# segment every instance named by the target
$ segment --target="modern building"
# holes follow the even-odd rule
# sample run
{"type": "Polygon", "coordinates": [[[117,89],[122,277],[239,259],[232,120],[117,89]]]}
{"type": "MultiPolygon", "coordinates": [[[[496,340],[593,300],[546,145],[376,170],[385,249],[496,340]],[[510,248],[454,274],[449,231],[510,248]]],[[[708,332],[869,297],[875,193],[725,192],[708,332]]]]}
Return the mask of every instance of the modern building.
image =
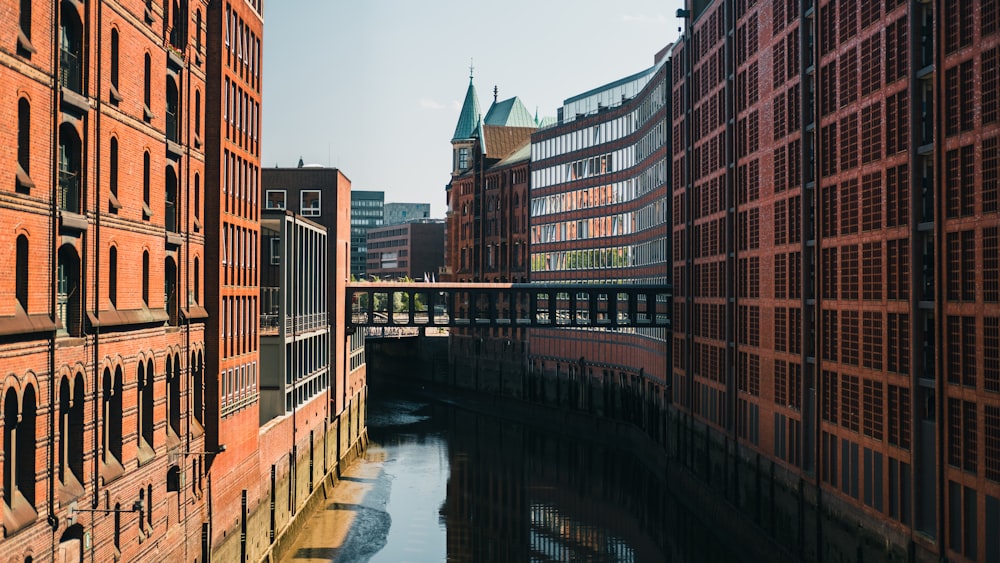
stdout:
{"type": "Polygon", "coordinates": [[[384,205],[384,225],[390,225],[401,224],[410,221],[430,218],[430,203],[397,203],[391,202],[384,205]]]}
{"type": "Polygon", "coordinates": [[[206,396],[206,306],[210,296],[201,276],[208,266],[205,243],[206,123],[202,100],[207,100],[208,56],[206,33],[209,2],[194,0],[180,5],[133,1],[117,3],[3,1],[5,40],[0,47],[0,146],[0,174],[7,179],[0,188],[0,266],[9,273],[0,290],[0,365],[4,366],[0,394],[3,535],[0,552],[17,561],[178,559],[202,560],[201,531],[208,521],[206,435],[213,399],[206,396]]]}
{"type": "Polygon", "coordinates": [[[296,410],[319,395],[333,391],[331,349],[327,279],[330,254],[326,228],[290,211],[268,211],[263,212],[261,223],[262,252],[260,257],[261,285],[261,350],[260,413],[261,425],[272,419],[289,414],[294,416],[296,410]]]}
{"type": "Polygon", "coordinates": [[[845,514],[916,555],[959,561],[1000,560],[1000,376],[1000,292],[998,282],[998,143],[1000,127],[996,94],[1000,72],[1000,17],[997,2],[775,2],[687,2],[685,35],[673,51],[671,133],[673,141],[674,399],[678,411],[750,455],[764,455],[833,511],[845,514]]]}
{"type": "Polygon", "coordinates": [[[436,278],[438,271],[443,265],[444,243],[444,220],[414,220],[404,223],[371,228],[368,232],[367,239],[368,256],[367,271],[368,275],[382,280],[408,278],[418,281],[436,278]]]}
{"type": "MultiPolygon", "coordinates": [[[[328,268],[322,274],[327,292],[325,301],[329,316],[331,347],[329,353],[331,364],[332,409],[338,418],[356,408],[366,389],[366,371],[364,335],[362,331],[349,334],[345,331],[344,314],[346,298],[345,285],[350,279],[350,265],[355,253],[353,246],[354,232],[348,201],[355,201],[350,181],[339,169],[312,166],[294,168],[264,168],[262,176],[267,211],[287,211],[325,228],[327,233],[327,256],[323,259],[328,268]]],[[[265,255],[271,250],[261,248],[265,255]]],[[[261,314],[269,313],[262,308],[261,314]]]]}
{"type": "Polygon", "coordinates": [[[351,224],[351,276],[358,280],[366,280],[367,254],[366,244],[368,229],[384,225],[384,192],[380,191],[352,190],[351,195],[350,220],[351,224]]]}
{"type": "MultiPolygon", "coordinates": [[[[669,52],[666,48],[655,55],[652,67],[564,100],[555,125],[537,130],[531,138],[530,220],[530,283],[580,283],[582,292],[588,283],[670,284],[669,111],[669,52]]],[[[667,400],[670,380],[668,336],[665,329],[634,328],[611,331],[599,329],[538,329],[529,330],[531,371],[546,380],[572,379],[582,390],[577,405],[594,411],[608,388],[621,387],[656,405],[667,400]]]]}

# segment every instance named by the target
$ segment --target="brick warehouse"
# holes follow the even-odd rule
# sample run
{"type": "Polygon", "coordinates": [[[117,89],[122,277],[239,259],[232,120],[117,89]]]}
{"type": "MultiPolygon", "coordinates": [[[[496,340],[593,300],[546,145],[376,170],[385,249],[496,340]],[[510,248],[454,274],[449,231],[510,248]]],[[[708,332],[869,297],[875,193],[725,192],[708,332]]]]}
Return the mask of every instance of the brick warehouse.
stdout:
{"type": "Polygon", "coordinates": [[[205,331],[202,286],[197,279],[205,260],[200,188],[206,160],[198,139],[202,123],[197,111],[205,94],[205,2],[191,2],[184,8],[138,3],[6,1],[2,3],[0,97],[3,101],[0,169],[7,181],[0,190],[1,266],[12,274],[0,286],[0,353],[3,424],[3,552],[20,560],[81,560],[86,549],[99,560],[199,557],[201,526],[207,519],[203,455],[205,331]]]}
{"type": "MultiPolygon", "coordinates": [[[[262,427],[258,417],[258,282],[260,198],[259,140],[261,1],[98,2],[5,0],[0,30],[9,39],[0,45],[0,99],[6,100],[0,130],[0,170],[10,181],[0,192],[0,224],[13,227],[0,235],[0,264],[16,274],[0,286],[0,418],[3,423],[1,552],[19,561],[261,559],[275,549],[294,518],[328,483],[340,460],[356,454],[364,436],[364,352],[347,367],[345,329],[338,328],[332,398],[320,393],[303,402],[293,415],[277,417],[262,427]]],[[[339,216],[337,240],[348,252],[349,220],[339,216]]],[[[336,279],[347,280],[347,263],[336,269],[336,279]]],[[[339,307],[330,322],[342,328],[339,307]]]]}
{"type": "MultiPolygon", "coordinates": [[[[528,196],[530,135],[539,125],[517,97],[498,102],[495,87],[493,104],[483,117],[470,70],[470,81],[451,143],[453,148],[451,180],[446,188],[448,207],[445,225],[445,254],[441,280],[461,282],[528,282],[528,196]]],[[[451,329],[450,334],[450,353],[455,373],[474,374],[475,386],[484,389],[498,389],[505,368],[509,374],[520,369],[522,356],[526,348],[526,331],[521,328],[496,328],[492,329],[451,329]],[[480,376],[481,368],[489,373],[480,376]]]]}
{"type": "MultiPolygon", "coordinates": [[[[1000,561],[1000,359],[998,260],[998,74],[1000,14],[997,1],[916,2],[744,1],[687,3],[685,33],[673,52],[672,107],[675,308],[674,402],[693,425],[735,442],[742,459],[759,453],[775,463],[778,475],[830,514],[841,514],[920,559],[1000,561]]],[[[810,560],[852,556],[833,544],[846,534],[862,554],[865,534],[800,523],[780,531],[810,560]]]]}

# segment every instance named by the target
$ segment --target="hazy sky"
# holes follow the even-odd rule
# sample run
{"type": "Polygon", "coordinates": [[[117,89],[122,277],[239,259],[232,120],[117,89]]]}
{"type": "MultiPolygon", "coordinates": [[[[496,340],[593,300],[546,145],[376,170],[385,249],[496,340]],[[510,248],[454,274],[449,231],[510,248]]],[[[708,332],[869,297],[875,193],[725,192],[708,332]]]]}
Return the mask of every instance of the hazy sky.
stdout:
{"type": "Polygon", "coordinates": [[[517,95],[531,112],[553,117],[564,99],[650,67],[655,53],[676,39],[681,21],[674,15],[683,0],[509,0],[502,2],[439,0],[273,0],[265,4],[262,131],[262,167],[295,166],[301,155],[305,162],[339,167],[357,189],[385,190],[387,202],[431,202],[432,217],[445,216],[445,187],[450,176],[452,136],[469,80],[470,58],[474,66],[474,82],[484,114],[492,102],[494,84],[498,87],[500,101],[517,95]]]}

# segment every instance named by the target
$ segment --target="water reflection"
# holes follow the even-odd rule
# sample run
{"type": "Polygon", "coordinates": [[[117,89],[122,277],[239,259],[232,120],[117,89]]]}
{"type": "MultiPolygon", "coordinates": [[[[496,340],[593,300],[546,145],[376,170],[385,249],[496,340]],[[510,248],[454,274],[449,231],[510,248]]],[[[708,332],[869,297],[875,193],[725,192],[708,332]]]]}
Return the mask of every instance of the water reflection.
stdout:
{"type": "Polygon", "coordinates": [[[355,498],[340,497],[311,519],[290,560],[298,562],[311,558],[340,561],[438,561],[467,562],[543,561],[702,562],[746,560],[717,537],[715,528],[675,501],[657,468],[649,467],[628,451],[608,447],[563,434],[559,429],[525,425],[448,405],[398,395],[386,398],[380,390],[370,394],[368,423],[371,446],[365,459],[351,468],[334,495],[345,495],[354,486],[355,498]],[[330,510],[340,510],[343,520],[337,545],[329,545],[338,526],[321,526],[316,519],[331,518],[330,510]]]}

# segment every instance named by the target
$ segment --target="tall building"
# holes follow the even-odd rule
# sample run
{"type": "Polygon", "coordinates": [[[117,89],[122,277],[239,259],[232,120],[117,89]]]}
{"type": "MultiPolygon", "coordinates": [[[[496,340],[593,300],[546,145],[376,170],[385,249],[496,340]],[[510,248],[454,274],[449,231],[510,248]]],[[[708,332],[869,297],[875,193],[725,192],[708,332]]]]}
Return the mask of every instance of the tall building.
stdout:
{"type": "Polygon", "coordinates": [[[675,310],[674,321],[674,396],[676,408],[747,450],[766,456],[817,491],[816,496],[913,551],[961,561],[1000,560],[1000,453],[1000,285],[998,281],[998,143],[1000,127],[996,98],[1000,59],[1000,15],[997,2],[774,2],[687,2],[685,35],[673,52],[672,104],[675,310]]]}
{"type": "Polygon", "coordinates": [[[404,223],[410,221],[430,218],[430,203],[393,203],[392,202],[384,204],[384,225],[392,225],[404,223]]]}
{"type": "MultiPolygon", "coordinates": [[[[650,68],[564,100],[555,125],[537,130],[531,137],[530,248],[531,283],[581,283],[581,292],[587,283],[666,284],[670,282],[669,242],[670,238],[668,133],[669,65],[668,49],[661,50],[650,68]]],[[[528,360],[534,372],[557,378],[565,375],[583,382],[584,406],[594,409],[596,390],[614,385],[634,390],[647,399],[665,400],[669,379],[667,330],[639,328],[612,331],[597,328],[573,330],[537,328],[529,331],[530,355],[528,360]]]]}
{"type": "Polygon", "coordinates": [[[362,280],[366,279],[367,255],[367,234],[369,229],[383,225],[384,221],[384,192],[380,191],[352,190],[351,197],[350,217],[351,225],[351,248],[350,273],[355,279],[362,280]]]}
{"type": "Polygon", "coordinates": [[[379,279],[395,279],[408,278],[419,281],[436,277],[438,271],[443,265],[444,243],[444,220],[412,220],[405,223],[371,228],[368,232],[367,239],[368,256],[367,273],[379,279]]]}
{"type": "Polygon", "coordinates": [[[478,97],[471,78],[452,140],[453,152],[452,180],[447,186],[448,208],[447,217],[448,247],[446,251],[446,276],[455,281],[527,282],[528,168],[530,153],[530,135],[538,126],[519,98],[511,98],[502,102],[494,101],[485,117],[480,113],[478,97]]]}
{"type": "MultiPolygon", "coordinates": [[[[528,195],[530,135],[538,126],[518,97],[498,102],[495,89],[493,102],[485,117],[480,113],[478,97],[470,74],[470,81],[452,140],[453,164],[451,179],[446,189],[448,204],[446,223],[445,267],[441,271],[441,281],[470,282],[528,282],[528,195]]],[[[473,367],[477,372],[483,358],[491,367],[521,365],[520,357],[526,345],[526,331],[521,328],[495,328],[491,329],[452,329],[449,334],[451,344],[449,351],[455,370],[473,367]]],[[[500,367],[496,381],[504,368],[500,367]]]]}
{"type": "Polygon", "coordinates": [[[209,314],[206,343],[206,449],[216,451],[225,446],[225,452],[211,458],[213,475],[226,476],[213,484],[213,508],[219,516],[210,532],[213,544],[220,544],[225,537],[237,532],[244,498],[252,506],[259,502],[258,434],[249,430],[259,425],[259,286],[260,154],[261,48],[263,24],[260,0],[245,2],[210,2],[207,13],[206,130],[204,142],[206,154],[205,230],[207,266],[205,270],[206,304],[209,314]]]}
{"type": "Polygon", "coordinates": [[[339,169],[313,166],[296,168],[264,168],[262,174],[267,209],[271,211],[286,211],[302,216],[309,221],[325,227],[327,234],[327,255],[323,260],[328,268],[319,271],[326,289],[325,301],[329,316],[331,372],[332,414],[339,418],[356,405],[359,394],[363,394],[366,386],[365,344],[363,330],[348,334],[345,329],[344,314],[346,298],[345,287],[350,277],[350,263],[355,254],[353,246],[354,233],[348,200],[355,201],[350,181],[339,169]]]}
{"type": "Polygon", "coordinates": [[[202,185],[207,186],[203,100],[207,99],[206,2],[72,2],[50,3],[10,0],[0,3],[6,40],[0,48],[0,98],[4,107],[0,129],[0,173],[8,179],[0,190],[0,263],[10,275],[0,285],[0,358],[5,378],[0,388],[3,535],[0,552],[16,560],[138,560],[143,558],[202,559],[201,530],[208,521],[204,456],[208,406],[205,384],[207,288],[200,281],[207,264],[202,185]]]}

